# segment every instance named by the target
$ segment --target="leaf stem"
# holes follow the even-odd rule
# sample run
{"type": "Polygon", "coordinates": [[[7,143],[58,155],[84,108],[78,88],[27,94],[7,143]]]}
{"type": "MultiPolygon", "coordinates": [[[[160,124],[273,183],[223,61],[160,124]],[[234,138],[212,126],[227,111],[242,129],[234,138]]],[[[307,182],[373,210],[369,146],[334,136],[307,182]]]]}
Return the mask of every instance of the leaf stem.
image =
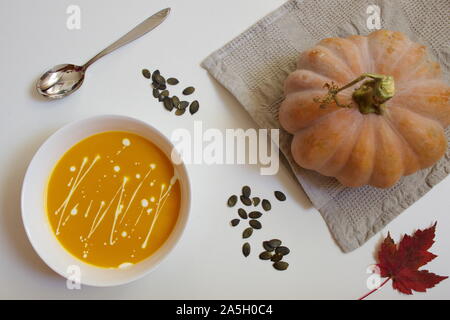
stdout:
{"type": "Polygon", "coordinates": [[[389,276],[381,285],[374,289],[369,292],[358,299],[359,300],[363,300],[368,296],[376,291],[386,284],[391,278],[389,276]]]}

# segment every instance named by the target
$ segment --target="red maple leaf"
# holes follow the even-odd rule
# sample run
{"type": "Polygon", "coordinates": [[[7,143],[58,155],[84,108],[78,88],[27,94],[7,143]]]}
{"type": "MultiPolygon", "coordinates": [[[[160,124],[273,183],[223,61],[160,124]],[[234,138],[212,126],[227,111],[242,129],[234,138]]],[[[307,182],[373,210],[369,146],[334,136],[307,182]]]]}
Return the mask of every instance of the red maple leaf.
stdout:
{"type": "MultiPolygon", "coordinates": [[[[440,282],[448,278],[447,276],[440,276],[425,270],[417,270],[438,256],[428,251],[434,242],[436,224],[424,230],[417,230],[412,236],[404,235],[399,244],[395,244],[389,233],[382,243],[378,252],[378,266],[380,270],[380,277],[387,278],[380,286],[384,285],[391,278],[393,288],[405,294],[412,294],[412,291],[424,292],[428,289],[433,287],[440,282]]],[[[378,287],[361,298],[362,299],[378,289],[378,287]]]]}

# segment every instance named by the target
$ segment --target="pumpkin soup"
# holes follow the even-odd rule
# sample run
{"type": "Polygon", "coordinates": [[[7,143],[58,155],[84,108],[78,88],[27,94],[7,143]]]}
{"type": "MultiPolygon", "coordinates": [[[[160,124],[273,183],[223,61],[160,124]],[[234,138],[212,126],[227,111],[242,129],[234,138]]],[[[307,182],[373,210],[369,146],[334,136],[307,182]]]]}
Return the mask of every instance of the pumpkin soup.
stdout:
{"type": "Polygon", "coordinates": [[[129,132],[110,131],[91,136],[78,143],[66,152],[56,165],[49,179],[46,195],[46,208],[49,221],[56,237],[66,250],[76,257],[87,263],[100,267],[115,268],[134,264],[150,256],[164,243],[171,233],[178,219],[181,198],[180,189],[172,163],[159,148],[145,138],[129,132]]]}

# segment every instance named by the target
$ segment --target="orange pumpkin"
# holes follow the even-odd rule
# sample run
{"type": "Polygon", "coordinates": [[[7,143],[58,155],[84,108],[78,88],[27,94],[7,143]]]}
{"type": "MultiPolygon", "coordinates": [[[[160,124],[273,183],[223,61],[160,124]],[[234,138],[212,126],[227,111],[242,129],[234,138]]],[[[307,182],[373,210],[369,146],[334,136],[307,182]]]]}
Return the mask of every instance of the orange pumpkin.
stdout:
{"type": "Polygon", "coordinates": [[[291,149],[294,160],[301,166],[338,179],[343,185],[355,187],[367,184],[384,189],[395,184],[401,177],[433,165],[443,156],[447,149],[447,140],[444,129],[450,122],[450,88],[443,82],[439,64],[429,60],[425,46],[413,42],[400,32],[381,30],[366,36],[351,36],[347,38],[327,38],[300,55],[296,70],[289,75],[285,82],[285,99],[280,107],[279,118],[282,127],[293,135],[291,149]]]}

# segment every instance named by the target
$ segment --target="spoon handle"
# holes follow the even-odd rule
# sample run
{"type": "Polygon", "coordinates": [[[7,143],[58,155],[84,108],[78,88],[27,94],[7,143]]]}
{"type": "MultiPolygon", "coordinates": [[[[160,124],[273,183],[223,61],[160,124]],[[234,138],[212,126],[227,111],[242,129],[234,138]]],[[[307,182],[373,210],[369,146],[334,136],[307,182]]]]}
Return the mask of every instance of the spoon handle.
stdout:
{"type": "Polygon", "coordinates": [[[87,62],[83,67],[84,71],[92,64],[96,61],[104,56],[125,45],[137,39],[155,28],[164,21],[170,12],[170,8],[166,8],[158,12],[145,20],[115,42],[103,50],[87,62]]]}

